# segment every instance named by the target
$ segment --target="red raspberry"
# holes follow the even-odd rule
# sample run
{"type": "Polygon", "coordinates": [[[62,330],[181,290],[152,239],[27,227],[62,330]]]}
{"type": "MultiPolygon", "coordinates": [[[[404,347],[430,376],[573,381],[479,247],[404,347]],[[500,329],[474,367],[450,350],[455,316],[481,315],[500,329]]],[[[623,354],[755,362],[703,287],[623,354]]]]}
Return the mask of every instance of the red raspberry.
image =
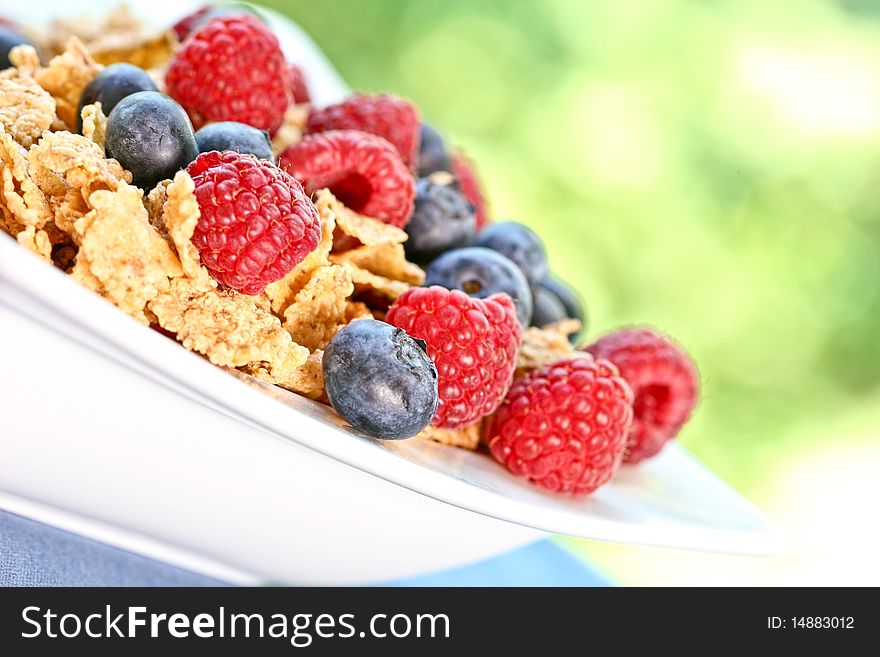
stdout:
{"type": "Polygon", "coordinates": [[[294,64],[288,64],[289,68],[291,80],[291,86],[292,102],[296,104],[307,103],[311,102],[310,94],[307,87],[303,70],[298,66],[294,64]]]}
{"type": "Polygon", "coordinates": [[[383,137],[396,147],[405,164],[412,169],[418,161],[420,138],[420,116],[414,105],[398,97],[387,94],[372,95],[362,94],[355,94],[340,103],[314,110],[309,115],[306,128],[309,133],[324,132],[330,130],[359,130],[383,137]]]}
{"type": "Polygon", "coordinates": [[[438,373],[439,405],[433,424],[448,428],[460,428],[492,413],[502,401],[510,385],[520,342],[520,327],[512,300],[507,294],[497,294],[484,299],[471,298],[462,291],[433,286],[426,288],[412,288],[398,298],[386,315],[387,322],[426,342],[428,354],[435,363],[438,373]]]}
{"type": "Polygon", "coordinates": [[[250,14],[233,14],[214,18],[189,36],[171,60],[166,76],[167,93],[186,109],[196,129],[211,121],[235,121],[273,132],[281,125],[284,113],[290,103],[290,71],[277,39],[260,20],[250,14]]]}
{"type": "Polygon", "coordinates": [[[185,16],[172,26],[172,29],[175,33],[179,42],[183,42],[192,31],[202,20],[210,12],[216,8],[214,5],[206,5],[192,13],[185,16]]]}
{"type": "Polygon", "coordinates": [[[315,206],[306,195],[299,182],[277,167],[252,155],[228,151],[211,151],[201,155],[186,168],[192,177],[201,214],[192,239],[200,254],[203,263],[217,281],[241,293],[252,295],[260,294],[268,284],[282,278],[316,248],[320,237],[319,217],[315,206]]]}
{"type": "Polygon", "coordinates": [[[482,184],[472,161],[459,151],[451,156],[452,172],[458,181],[461,192],[470,203],[475,207],[476,217],[476,230],[478,231],[489,223],[488,212],[488,204],[482,188],[482,184]]]}
{"type": "Polygon", "coordinates": [[[635,463],[657,454],[666,442],[674,438],[689,418],[696,405],[699,395],[699,383],[697,368],[685,351],[669,339],[647,328],[632,328],[615,332],[603,337],[586,349],[595,356],[608,359],[618,367],[621,375],[629,384],[635,394],[633,423],[630,433],[624,460],[629,463],[635,463]]]}
{"type": "Polygon", "coordinates": [[[486,438],[493,456],[513,473],[554,492],[577,494],[589,493],[608,481],[621,464],[632,415],[632,391],[610,362],[587,355],[580,355],[539,369],[514,382],[504,402],[493,417],[487,431],[486,438]]]}
{"type": "Polygon", "coordinates": [[[458,180],[458,187],[463,195],[474,207],[477,217],[477,231],[489,223],[489,217],[488,204],[483,193],[483,186],[472,161],[463,153],[454,153],[451,158],[452,164],[452,173],[458,180]]]}
{"type": "Polygon", "coordinates": [[[279,159],[280,165],[302,182],[309,195],[326,186],[347,207],[357,212],[399,227],[404,227],[412,215],[415,192],[414,180],[391,144],[378,136],[355,130],[341,130],[309,135],[298,143],[287,148],[279,159]]]}

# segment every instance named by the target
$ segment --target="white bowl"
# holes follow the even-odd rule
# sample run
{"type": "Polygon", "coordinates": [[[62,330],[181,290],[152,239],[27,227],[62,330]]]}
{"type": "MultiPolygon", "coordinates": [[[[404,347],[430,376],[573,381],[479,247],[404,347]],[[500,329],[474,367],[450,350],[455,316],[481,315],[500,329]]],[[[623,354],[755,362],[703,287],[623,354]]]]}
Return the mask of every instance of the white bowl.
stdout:
{"type": "MultiPolygon", "coordinates": [[[[352,433],[329,408],[244,376],[238,379],[141,325],[0,234],[0,361],[5,375],[0,386],[3,420],[0,442],[0,507],[177,565],[235,582],[366,583],[417,575],[475,561],[554,533],[603,540],[754,554],[771,554],[782,548],[782,536],[760,512],[673,444],[649,463],[622,469],[613,481],[588,498],[572,499],[550,495],[512,476],[485,455],[417,441],[380,443],[352,433]]],[[[347,91],[315,46],[285,19],[268,14],[288,53],[309,65],[313,92],[320,102],[331,102],[347,91]]],[[[190,10],[193,3],[175,2],[176,15],[190,10]]],[[[141,9],[165,3],[133,3],[141,9]]],[[[93,10],[110,3],[88,1],[93,10]]]]}

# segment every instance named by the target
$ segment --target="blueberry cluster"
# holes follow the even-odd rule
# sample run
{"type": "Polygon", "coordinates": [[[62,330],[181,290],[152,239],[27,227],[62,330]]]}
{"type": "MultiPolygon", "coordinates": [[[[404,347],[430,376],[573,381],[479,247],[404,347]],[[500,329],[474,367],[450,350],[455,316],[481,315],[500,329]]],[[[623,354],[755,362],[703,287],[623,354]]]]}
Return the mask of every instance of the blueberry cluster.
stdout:
{"type": "MultiPolygon", "coordinates": [[[[108,117],[105,146],[108,157],[116,158],[124,168],[132,173],[134,184],[148,191],[162,180],[171,178],[203,152],[229,150],[251,154],[274,163],[274,158],[267,133],[245,124],[234,122],[210,123],[195,133],[186,111],[170,97],[159,92],[156,83],[144,70],[128,63],[117,63],[106,67],[86,86],[80,100],[78,130],[82,130],[81,113],[84,106],[97,102],[101,102],[102,110],[108,117]]],[[[4,30],[0,30],[0,52],[2,48],[4,30]]]]}
{"type": "Polygon", "coordinates": [[[441,134],[431,126],[423,123],[421,127],[421,141],[414,213],[406,227],[409,239],[406,244],[407,256],[412,260],[426,266],[426,285],[438,285],[452,289],[459,289],[474,297],[483,298],[503,291],[513,298],[521,325],[542,327],[565,318],[575,318],[586,324],[584,305],[575,291],[549,273],[547,252],[540,237],[524,224],[513,221],[492,222],[477,232],[476,209],[468,200],[461,188],[460,182],[451,172],[453,159],[441,134]]]}

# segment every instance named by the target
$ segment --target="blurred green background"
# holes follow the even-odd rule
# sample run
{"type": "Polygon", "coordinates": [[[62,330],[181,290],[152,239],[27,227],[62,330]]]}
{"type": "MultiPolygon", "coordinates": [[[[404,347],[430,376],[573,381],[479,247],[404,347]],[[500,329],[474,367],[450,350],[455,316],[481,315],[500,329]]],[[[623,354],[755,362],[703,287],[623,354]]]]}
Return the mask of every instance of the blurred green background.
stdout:
{"type": "Polygon", "coordinates": [[[781,558],[753,559],[566,541],[620,582],[644,584],[683,583],[880,583],[877,561],[880,440],[880,2],[797,0],[590,0],[491,1],[413,0],[265,1],[290,15],[313,36],[354,89],[393,92],[415,100],[425,116],[478,162],[495,215],[526,221],[546,239],[553,270],[581,290],[590,308],[592,336],[622,324],[650,323],[672,334],[690,349],[701,367],[705,399],[680,440],[699,458],[772,515],[789,533],[793,548],[781,558]]]}

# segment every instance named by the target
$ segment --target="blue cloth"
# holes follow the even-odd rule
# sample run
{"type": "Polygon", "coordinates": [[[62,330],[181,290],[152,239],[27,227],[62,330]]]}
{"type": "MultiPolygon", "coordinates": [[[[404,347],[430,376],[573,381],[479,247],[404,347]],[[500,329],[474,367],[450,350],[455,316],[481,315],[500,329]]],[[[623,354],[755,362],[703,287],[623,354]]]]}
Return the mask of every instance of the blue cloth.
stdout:
{"type": "MultiPolygon", "coordinates": [[[[0,586],[223,586],[222,582],[190,572],[0,510],[0,586]]],[[[501,556],[477,564],[418,578],[385,583],[396,586],[603,586],[609,583],[573,555],[550,541],[540,541],[501,556]]]]}
{"type": "Polygon", "coordinates": [[[394,586],[549,586],[553,587],[572,586],[609,586],[610,582],[588,567],[584,561],[549,540],[542,540],[494,558],[471,565],[431,575],[388,583],[394,586]]]}

